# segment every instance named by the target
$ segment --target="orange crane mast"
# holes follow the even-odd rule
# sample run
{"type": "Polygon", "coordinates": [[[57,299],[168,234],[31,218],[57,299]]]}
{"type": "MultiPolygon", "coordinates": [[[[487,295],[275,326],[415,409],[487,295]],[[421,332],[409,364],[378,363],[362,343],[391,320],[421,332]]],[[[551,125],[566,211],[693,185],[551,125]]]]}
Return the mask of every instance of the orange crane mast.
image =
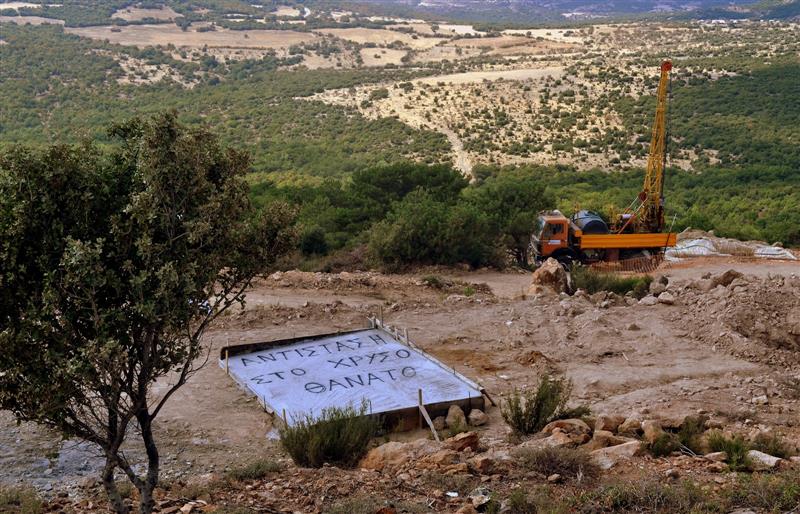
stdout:
{"type": "MultiPolygon", "coordinates": [[[[664,227],[664,179],[668,150],[668,103],[671,87],[670,73],[672,69],[672,61],[666,60],[661,65],[661,71],[659,84],[657,92],[657,105],[650,145],[650,149],[642,191],[638,194],[638,205],[632,209],[630,220],[635,224],[636,232],[644,233],[651,232],[660,232],[664,227]]],[[[627,221],[619,232],[625,232],[627,221]]]]}
{"type": "Polygon", "coordinates": [[[657,106],[643,188],[628,208],[615,220],[607,224],[598,213],[580,210],[568,218],[557,210],[540,214],[531,242],[530,250],[535,260],[541,261],[552,256],[567,267],[575,263],[611,262],[659,255],[665,248],[676,245],[676,234],[663,232],[665,224],[664,213],[664,177],[668,152],[669,131],[668,124],[668,105],[670,94],[670,74],[673,62],[666,60],[660,65],[660,78],[657,93],[657,106]]]}

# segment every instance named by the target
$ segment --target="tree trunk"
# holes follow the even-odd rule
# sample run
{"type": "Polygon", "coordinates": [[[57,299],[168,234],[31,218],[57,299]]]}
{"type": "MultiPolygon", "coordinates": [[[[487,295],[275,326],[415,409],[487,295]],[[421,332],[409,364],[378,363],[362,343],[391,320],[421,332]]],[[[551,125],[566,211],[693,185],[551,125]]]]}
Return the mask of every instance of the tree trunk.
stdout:
{"type": "Polygon", "coordinates": [[[142,435],[142,439],[145,447],[148,460],[148,468],[146,476],[139,491],[140,493],[140,504],[139,508],[140,514],[151,514],[155,506],[155,501],[153,497],[153,491],[158,483],[159,475],[159,453],[153,437],[151,419],[149,413],[146,412],[138,417],[142,435]]]}
{"type": "Polygon", "coordinates": [[[116,514],[128,514],[129,510],[118,490],[114,477],[114,472],[116,468],[116,458],[106,456],[106,463],[102,473],[102,480],[104,488],[113,509],[116,514]]]}

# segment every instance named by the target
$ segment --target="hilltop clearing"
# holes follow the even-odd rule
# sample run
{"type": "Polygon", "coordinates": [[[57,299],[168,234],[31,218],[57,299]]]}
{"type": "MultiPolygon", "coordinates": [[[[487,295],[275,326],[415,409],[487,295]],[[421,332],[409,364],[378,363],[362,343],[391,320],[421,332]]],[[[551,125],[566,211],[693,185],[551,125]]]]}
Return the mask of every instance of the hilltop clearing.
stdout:
{"type": "MultiPolygon", "coordinates": [[[[800,373],[800,319],[800,265],[788,262],[739,262],[731,258],[701,258],[658,271],[670,279],[667,288],[674,300],[651,305],[611,294],[525,297],[531,275],[489,272],[441,273],[435,282],[426,275],[383,275],[375,273],[277,273],[257,284],[249,294],[247,310],[227,316],[208,334],[207,343],[214,349],[224,344],[254,342],[361,327],[367,315],[382,312],[387,322],[409,328],[411,337],[420,347],[485,386],[495,400],[502,400],[512,389],[530,387],[545,372],[561,374],[574,380],[573,402],[589,405],[594,413],[662,420],[662,424],[703,411],[725,430],[746,433],[764,429],[779,434],[793,446],[800,440],[796,419],[799,400],[792,385],[800,373]]],[[[256,458],[288,462],[276,442],[270,439],[271,421],[254,400],[238,389],[213,362],[175,396],[157,429],[165,452],[166,482],[174,488],[161,496],[175,498],[180,483],[202,484],[256,458]]],[[[219,505],[247,505],[253,500],[276,509],[322,511],[346,500],[352,491],[343,484],[356,479],[377,496],[416,503],[431,497],[438,507],[456,509],[463,501],[437,497],[429,478],[415,464],[409,472],[412,488],[394,491],[377,486],[378,475],[332,469],[321,472],[291,468],[290,472],[274,476],[245,493],[220,489],[202,497],[219,505]],[[337,490],[321,493],[322,481],[341,484],[337,490]]],[[[42,430],[9,425],[3,432],[5,476],[21,479],[46,491],[69,491],[68,505],[77,506],[83,496],[93,496],[95,463],[88,447],[58,442],[42,430]]],[[[640,465],[656,473],[679,468],[679,474],[704,483],[731,483],[732,478],[709,469],[707,461],[670,456],[661,458],[639,457],[608,470],[605,479],[643,476],[640,465]]],[[[498,408],[488,408],[489,423],[479,428],[481,444],[493,461],[516,450],[498,408]]],[[[500,496],[510,494],[513,482],[495,477],[485,483],[500,496]]],[[[484,473],[465,469],[452,475],[470,485],[484,473]]],[[[427,437],[423,431],[390,436],[402,442],[427,437]]],[[[532,475],[518,478],[528,484],[542,483],[532,475]]],[[[517,465],[506,463],[513,477],[517,465]]]]}

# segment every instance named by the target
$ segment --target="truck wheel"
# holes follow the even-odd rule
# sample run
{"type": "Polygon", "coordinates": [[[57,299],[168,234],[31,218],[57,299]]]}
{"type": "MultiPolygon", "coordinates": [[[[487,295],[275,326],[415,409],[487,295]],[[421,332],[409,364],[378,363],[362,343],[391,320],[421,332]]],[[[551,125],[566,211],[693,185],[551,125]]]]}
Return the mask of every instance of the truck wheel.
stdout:
{"type": "Polygon", "coordinates": [[[575,256],[569,252],[562,252],[553,256],[561,265],[565,270],[565,271],[570,272],[576,260],[575,256]]]}

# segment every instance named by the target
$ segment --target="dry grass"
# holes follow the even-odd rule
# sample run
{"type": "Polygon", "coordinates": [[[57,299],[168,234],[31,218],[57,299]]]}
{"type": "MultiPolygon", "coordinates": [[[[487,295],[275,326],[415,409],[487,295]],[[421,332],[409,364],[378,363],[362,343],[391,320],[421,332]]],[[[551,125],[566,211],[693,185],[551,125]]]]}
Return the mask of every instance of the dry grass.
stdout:
{"type": "Polygon", "coordinates": [[[8,486],[0,486],[0,512],[10,514],[38,514],[45,512],[44,504],[33,489],[8,486]]]}
{"type": "Polygon", "coordinates": [[[271,460],[259,459],[242,466],[234,468],[227,473],[227,476],[232,479],[241,481],[246,480],[257,480],[265,477],[273,473],[277,473],[284,468],[278,463],[271,460]]]}
{"type": "Polygon", "coordinates": [[[587,452],[573,449],[552,447],[553,448],[529,449],[519,450],[516,455],[519,463],[524,469],[539,473],[546,477],[555,474],[560,475],[564,478],[573,479],[579,482],[596,479],[600,474],[600,469],[587,452]]]}
{"type": "Polygon", "coordinates": [[[173,24],[159,24],[157,25],[131,25],[119,27],[119,32],[111,32],[112,26],[105,26],[78,28],[66,28],[66,32],[97,40],[107,40],[112,43],[142,47],[173,44],[177,47],[202,48],[206,46],[213,47],[252,49],[274,49],[287,48],[292,45],[313,41],[317,36],[311,33],[277,30],[228,30],[220,28],[213,31],[201,32],[191,29],[185,32],[173,24]]]}

